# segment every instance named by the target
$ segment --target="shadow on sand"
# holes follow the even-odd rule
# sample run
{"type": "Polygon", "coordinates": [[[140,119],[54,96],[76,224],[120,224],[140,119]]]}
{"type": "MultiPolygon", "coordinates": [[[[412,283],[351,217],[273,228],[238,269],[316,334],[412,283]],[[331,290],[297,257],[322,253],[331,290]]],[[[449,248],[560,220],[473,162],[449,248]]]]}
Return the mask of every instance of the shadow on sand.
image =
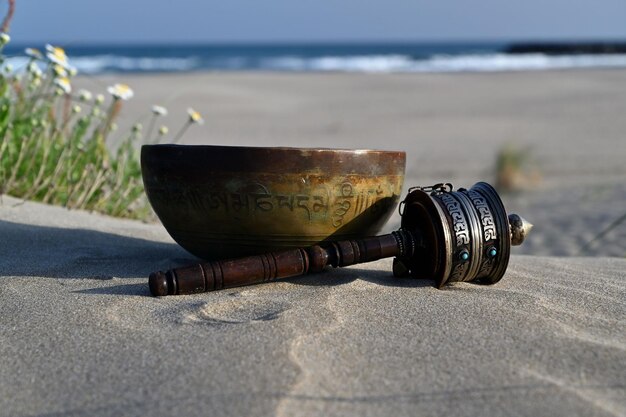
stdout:
{"type": "Polygon", "coordinates": [[[55,278],[76,278],[99,279],[147,277],[150,272],[159,269],[167,269],[198,261],[176,244],[159,242],[85,229],[73,229],[39,226],[0,221],[0,277],[15,276],[33,276],[55,278]]]}
{"type": "MultiPolygon", "coordinates": [[[[174,243],[166,243],[84,229],[71,229],[30,225],[0,221],[0,254],[0,277],[23,276],[54,278],[72,278],[93,279],[106,281],[115,278],[147,278],[152,271],[174,268],[201,261],[191,255],[174,243]]],[[[390,270],[361,269],[357,267],[345,268],[337,268],[327,267],[324,271],[306,276],[289,278],[284,281],[298,285],[313,286],[337,286],[346,284],[358,279],[384,286],[407,287],[419,287],[432,286],[432,281],[407,278],[394,278],[390,270]]],[[[107,286],[100,286],[76,292],[88,294],[100,294],[146,296],[150,295],[146,282],[107,286]]]]}

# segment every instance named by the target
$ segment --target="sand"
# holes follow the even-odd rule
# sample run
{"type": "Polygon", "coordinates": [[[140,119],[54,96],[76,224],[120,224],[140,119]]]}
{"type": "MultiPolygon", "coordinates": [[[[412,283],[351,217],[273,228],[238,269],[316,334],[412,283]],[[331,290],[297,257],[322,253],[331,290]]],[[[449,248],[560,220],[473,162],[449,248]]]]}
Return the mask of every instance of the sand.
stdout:
{"type": "Polygon", "coordinates": [[[543,178],[532,190],[505,196],[505,204],[537,225],[527,245],[515,249],[507,275],[493,287],[459,283],[439,291],[430,282],[392,278],[390,259],[282,282],[191,296],[155,298],[148,296],[147,274],[194,261],[193,257],[175,244],[160,224],[147,224],[2,197],[0,221],[0,416],[206,416],[245,416],[529,415],[626,415],[626,224],[622,223],[585,251],[581,246],[626,212],[626,117],[626,71],[573,71],[542,73],[428,75],[197,74],[190,76],[136,76],[126,80],[135,88],[137,99],[127,103],[128,114],[136,115],[170,93],[169,112],[191,105],[204,113],[207,125],[190,131],[185,143],[354,147],[407,150],[407,186],[451,179],[460,187],[491,178],[495,151],[509,141],[531,146],[543,178]]]}

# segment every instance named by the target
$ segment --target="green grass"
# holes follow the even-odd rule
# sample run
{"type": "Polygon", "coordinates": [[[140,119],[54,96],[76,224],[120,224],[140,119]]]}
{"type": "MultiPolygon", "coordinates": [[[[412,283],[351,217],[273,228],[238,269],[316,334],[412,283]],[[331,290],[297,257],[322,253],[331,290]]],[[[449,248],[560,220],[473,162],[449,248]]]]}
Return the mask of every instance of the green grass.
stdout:
{"type": "Polygon", "coordinates": [[[535,165],[530,148],[520,148],[510,143],[502,147],[498,152],[496,156],[495,167],[495,177],[496,187],[502,192],[518,191],[532,187],[538,184],[541,180],[541,176],[540,172],[535,165]]]}
{"type": "MultiPolygon", "coordinates": [[[[72,77],[76,75],[62,49],[50,47],[43,53],[28,49],[30,60],[27,67],[15,71],[6,65],[1,49],[9,40],[8,34],[0,34],[0,168],[0,193],[70,208],[94,211],[113,216],[146,219],[151,213],[143,188],[138,152],[139,144],[158,142],[168,130],[163,127],[151,137],[144,137],[141,126],[137,125],[125,134],[116,132],[115,121],[122,109],[124,101],[132,97],[132,90],[121,83],[108,88],[109,98],[82,90],[78,92],[72,91],[72,77]],[[114,132],[119,141],[114,148],[111,137],[114,132]]],[[[198,113],[190,109],[189,116],[174,141],[178,141],[190,124],[203,122],[198,113]]],[[[148,135],[152,135],[154,124],[163,111],[159,107],[160,113],[154,110],[148,135]]]]}

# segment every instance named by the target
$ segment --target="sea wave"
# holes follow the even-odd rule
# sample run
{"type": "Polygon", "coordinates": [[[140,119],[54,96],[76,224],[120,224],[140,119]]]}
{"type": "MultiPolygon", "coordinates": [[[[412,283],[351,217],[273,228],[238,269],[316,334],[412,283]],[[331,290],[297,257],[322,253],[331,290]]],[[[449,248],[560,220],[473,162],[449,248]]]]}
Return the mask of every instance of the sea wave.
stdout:
{"type": "Polygon", "coordinates": [[[90,74],[108,72],[171,72],[190,71],[198,68],[198,63],[196,58],[176,57],[169,58],[149,57],[134,57],[111,55],[98,55],[94,56],[84,56],[72,58],[70,63],[74,66],[81,72],[90,74]]]}
{"type": "Polygon", "coordinates": [[[477,55],[473,54],[463,55],[436,55],[427,59],[416,60],[408,56],[396,55],[339,57],[332,56],[315,58],[283,57],[267,59],[262,62],[261,69],[295,71],[326,71],[349,72],[487,72],[587,68],[621,68],[626,67],[626,54],[607,55],[574,55],[552,56],[540,54],[519,54],[515,55],[497,53],[477,55]]]}
{"type": "MultiPolygon", "coordinates": [[[[124,72],[182,72],[215,70],[236,71],[259,70],[295,72],[352,72],[375,73],[402,73],[419,72],[424,73],[469,72],[491,72],[591,68],[626,68],[626,54],[559,55],[490,53],[484,54],[435,55],[420,59],[408,55],[396,54],[337,56],[309,56],[287,55],[258,57],[244,56],[200,56],[170,57],[107,55],[90,55],[73,57],[70,63],[82,73],[93,74],[124,72]]],[[[7,61],[17,67],[24,67],[27,61],[22,57],[14,57],[7,61]]]]}

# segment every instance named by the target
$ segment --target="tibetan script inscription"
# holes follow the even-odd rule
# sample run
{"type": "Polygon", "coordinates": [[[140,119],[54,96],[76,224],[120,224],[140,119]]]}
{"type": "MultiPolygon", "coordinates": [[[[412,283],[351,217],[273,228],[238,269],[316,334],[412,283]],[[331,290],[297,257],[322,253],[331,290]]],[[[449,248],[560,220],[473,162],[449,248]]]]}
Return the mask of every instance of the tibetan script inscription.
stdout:
{"type": "Polygon", "coordinates": [[[447,210],[451,217],[456,238],[456,244],[457,246],[469,244],[470,240],[469,234],[468,225],[461,209],[459,202],[450,195],[445,193],[438,195],[445,205],[447,210]]]}
{"type": "Polygon", "coordinates": [[[488,206],[485,200],[479,193],[470,190],[468,194],[474,205],[476,209],[479,214],[483,228],[485,241],[493,240],[497,237],[495,224],[494,223],[494,219],[488,206]]]}
{"type": "Polygon", "coordinates": [[[340,191],[340,195],[336,199],[333,205],[332,226],[336,228],[340,227],[344,221],[344,216],[348,213],[352,206],[351,200],[353,196],[353,186],[349,182],[345,182],[339,186],[340,191]]]}
{"type": "Polygon", "coordinates": [[[236,191],[220,190],[210,189],[206,190],[170,188],[156,194],[170,205],[174,202],[176,207],[185,206],[192,210],[199,211],[219,211],[239,216],[256,216],[261,214],[279,211],[295,213],[311,222],[316,218],[328,219],[334,228],[338,228],[347,222],[370,208],[378,209],[377,204],[385,193],[380,183],[364,189],[354,185],[348,180],[346,180],[332,188],[322,185],[294,193],[273,191],[263,184],[256,182],[237,187],[236,191]]]}
{"type": "Polygon", "coordinates": [[[167,190],[170,192],[162,194],[169,201],[175,201],[187,205],[190,209],[205,211],[222,211],[239,215],[249,215],[282,210],[287,210],[293,212],[302,211],[310,221],[314,213],[320,213],[325,217],[329,207],[329,196],[325,189],[321,187],[310,194],[288,194],[272,193],[263,184],[255,183],[239,189],[235,192],[221,191],[212,191],[202,192],[195,190],[167,190]]]}
{"type": "Polygon", "coordinates": [[[355,187],[347,181],[339,185],[339,194],[336,198],[333,204],[332,221],[332,226],[338,228],[345,223],[346,215],[350,214],[350,219],[354,218],[370,209],[375,210],[382,209],[377,203],[381,200],[384,191],[379,183],[377,188],[362,190],[355,190],[355,187]]]}

